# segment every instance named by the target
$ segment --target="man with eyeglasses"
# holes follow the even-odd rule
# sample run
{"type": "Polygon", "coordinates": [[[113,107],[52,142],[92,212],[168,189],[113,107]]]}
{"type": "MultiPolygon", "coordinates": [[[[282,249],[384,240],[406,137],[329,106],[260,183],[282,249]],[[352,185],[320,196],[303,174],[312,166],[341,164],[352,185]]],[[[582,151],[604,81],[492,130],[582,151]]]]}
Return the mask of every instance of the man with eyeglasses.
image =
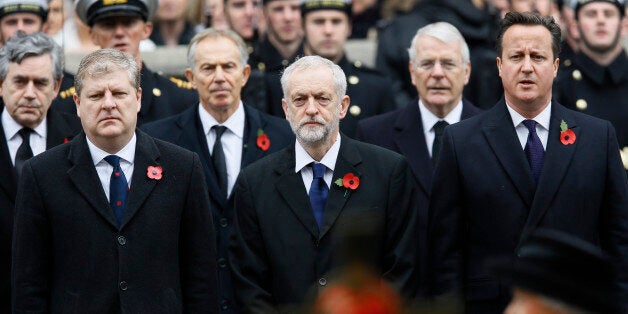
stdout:
{"type": "MultiPolygon", "coordinates": [[[[440,137],[445,127],[482,111],[462,97],[463,88],[468,83],[471,70],[468,47],[460,32],[451,24],[444,22],[437,22],[419,29],[413,39],[408,51],[410,60],[408,67],[411,76],[412,84],[416,87],[419,97],[411,102],[405,107],[392,112],[365,119],[359,122],[356,134],[357,139],[390,149],[403,155],[408,159],[414,175],[419,184],[421,192],[416,194],[420,201],[420,225],[419,248],[421,252],[420,257],[425,259],[426,251],[427,206],[429,199],[434,161],[438,156],[438,149],[440,145],[440,137]]],[[[426,260],[422,260],[418,265],[425,266],[426,260]]]]}

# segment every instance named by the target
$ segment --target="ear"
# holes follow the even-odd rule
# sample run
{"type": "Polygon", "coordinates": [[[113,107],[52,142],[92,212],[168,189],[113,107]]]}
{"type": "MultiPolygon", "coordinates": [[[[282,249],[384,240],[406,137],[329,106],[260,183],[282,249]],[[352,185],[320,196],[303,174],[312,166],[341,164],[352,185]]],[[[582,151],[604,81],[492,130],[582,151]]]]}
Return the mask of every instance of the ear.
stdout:
{"type": "Polygon", "coordinates": [[[77,116],[80,118],[81,116],[79,108],[80,106],[80,98],[78,94],[76,93],[73,94],[73,99],[75,103],[77,116]]]}
{"type": "Polygon", "coordinates": [[[498,71],[500,78],[502,74],[502,61],[500,57],[496,57],[496,63],[498,70],[498,71]]]}
{"type": "Polygon", "coordinates": [[[465,74],[465,81],[464,85],[467,85],[469,81],[472,68],[471,62],[469,61],[467,61],[467,63],[465,67],[464,66],[465,74]]]}
{"type": "Polygon", "coordinates": [[[3,95],[3,85],[4,81],[0,80],[0,97],[4,96],[3,95]]]}
{"type": "Polygon", "coordinates": [[[560,59],[558,58],[556,58],[553,63],[554,69],[554,79],[557,75],[558,69],[559,69],[560,59]]]}
{"type": "Polygon", "coordinates": [[[414,76],[414,69],[415,71],[412,61],[409,61],[408,64],[408,72],[409,70],[412,85],[416,86],[416,84],[414,76]]]}
{"type": "Polygon", "coordinates": [[[54,85],[54,98],[56,98],[60,90],[62,81],[62,78],[58,78],[60,79],[57,79],[54,85]]]}
{"type": "Polygon", "coordinates": [[[144,25],[143,29],[142,40],[148,39],[149,38],[151,34],[153,29],[153,25],[152,22],[146,22],[144,25]]]}
{"type": "Polygon", "coordinates": [[[99,47],[101,47],[100,43],[96,34],[93,30],[94,26],[90,28],[89,29],[89,35],[91,42],[95,45],[99,47]]]}
{"type": "Polygon", "coordinates": [[[186,78],[192,85],[196,90],[197,86],[194,80],[194,74],[191,68],[186,68],[185,72],[185,76],[186,78]]]}
{"type": "Polygon", "coordinates": [[[342,119],[345,117],[349,107],[350,103],[350,98],[348,95],[344,95],[342,99],[340,105],[341,106],[339,114],[339,118],[342,119]]]}
{"type": "Polygon", "coordinates": [[[141,87],[140,87],[137,92],[136,94],[137,104],[138,102],[137,111],[139,113],[141,109],[142,89],[141,87]]]}
{"type": "Polygon", "coordinates": [[[250,64],[249,66],[248,64],[244,66],[243,73],[243,79],[242,86],[245,86],[248,81],[249,77],[250,77],[251,69],[250,64]]]}

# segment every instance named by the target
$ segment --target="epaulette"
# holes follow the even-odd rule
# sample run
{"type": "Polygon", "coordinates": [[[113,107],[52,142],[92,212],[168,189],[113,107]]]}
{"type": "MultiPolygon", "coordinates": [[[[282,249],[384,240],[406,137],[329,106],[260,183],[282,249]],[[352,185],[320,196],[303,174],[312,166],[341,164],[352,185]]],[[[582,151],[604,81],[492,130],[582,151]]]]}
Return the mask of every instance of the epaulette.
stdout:
{"type": "Polygon", "coordinates": [[[176,77],[172,77],[172,76],[168,79],[172,82],[176,84],[179,88],[188,89],[193,89],[193,87],[192,83],[186,80],[183,80],[176,77]]]}
{"type": "Polygon", "coordinates": [[[59,95],[62,99],[69,98],[67,97],[72,97],[76,90],[74,86],[71,87],[65,90],[60,92],[59,95]]]}

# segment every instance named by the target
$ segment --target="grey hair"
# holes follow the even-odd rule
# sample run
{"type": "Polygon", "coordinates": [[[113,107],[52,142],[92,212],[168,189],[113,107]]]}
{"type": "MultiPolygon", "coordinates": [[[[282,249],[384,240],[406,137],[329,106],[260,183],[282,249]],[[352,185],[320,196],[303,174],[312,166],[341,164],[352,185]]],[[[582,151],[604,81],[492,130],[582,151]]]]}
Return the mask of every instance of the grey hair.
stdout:
{"type": "Polygon", "coordinates": [[[105,74],[111,73],[117,69],[121,69],[125,70],[130,81],[136,91],[140,89],[140,70],[138,65],[132,56],[114,49],[109,48],[97,50],[85,56],[80,63],[75,78],[75,83],[76,93],[80,95],[83,85],[83,80],[87,77],[96,77],[105,74]]]}
{"type": "Polygon", "coordinates": [[[330,70],[334,80],[335,89],[339,100],[345,95],[347,87],[347,83],[345,75],[341,68],[328,59],[318,56],[304,56],[297,60],[284,70],[281,79],[281,85],[285,100],[288,99],[288,82],[292,73],[298,70],[303,70],[320,67],[326,67],[330,70]]]}
{"type": "Polygon", "coordinates": [[[410,61],[413,62],[416,55],[416,51],[422,47],[415,48],[417,42],[421,37],[426,36],[433,37],[447,43],[453,43],[458,42],[460,45],[460,51],[463,63],[467,63],[470,59],[470,54],[468,46],[464,38],[456,27],[449,23],[445,22],[437,22],[435,23],[429,24],[419,29],[416,33],[412,40],[410,47],[407,49],[410,61]]]}
{"type": "Polygon", "coordinates": [[[188,47],[187,59],[189,68],[194,70],[195,62],[195,54],[198,43],[202,41],[207,38],[217,39],[220,38],[225,38],[229,39],[235,43],[238,48],[240,55],[241,66],[243,67],[247,65],[249,54],[247,50],[247,47],[242,38],[235,32],[231,30],[226,29],[224,30],[212,28],[208,28],[200,32],[193,37],[188,47]]]}
{"type": "Polygon", "coordinates": [[[51,58],[53,70],[53,76],[55,80],[55,87],[58,80],[63,77],[64,61],[63,52],[61,48],[52,38],[45,34],[40,32],[27,35],[22,31],[18,31],[15,35],[10,37],[4,44],[0,51],[0,79],[5,80],[8,73],[9,63],[16,63],[20,64],[23,60],[29,57],[38,56],[49,54],[51,58]]]}

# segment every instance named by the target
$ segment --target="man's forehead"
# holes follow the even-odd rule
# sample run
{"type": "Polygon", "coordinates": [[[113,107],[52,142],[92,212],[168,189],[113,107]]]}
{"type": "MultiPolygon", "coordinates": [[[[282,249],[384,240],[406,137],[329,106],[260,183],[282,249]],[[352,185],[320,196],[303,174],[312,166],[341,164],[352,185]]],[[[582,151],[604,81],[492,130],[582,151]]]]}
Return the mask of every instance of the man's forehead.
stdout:
{"type": "Polygon", "coordinates": [[[0,18],[0,22],[4,21],[13,20],[26,19],[30,19],[40,21],[42,21],[41,16],[38,15],[34,13],[24,12],[19,12],[17,13],[9,14],[4,16],[0,18]]]}

